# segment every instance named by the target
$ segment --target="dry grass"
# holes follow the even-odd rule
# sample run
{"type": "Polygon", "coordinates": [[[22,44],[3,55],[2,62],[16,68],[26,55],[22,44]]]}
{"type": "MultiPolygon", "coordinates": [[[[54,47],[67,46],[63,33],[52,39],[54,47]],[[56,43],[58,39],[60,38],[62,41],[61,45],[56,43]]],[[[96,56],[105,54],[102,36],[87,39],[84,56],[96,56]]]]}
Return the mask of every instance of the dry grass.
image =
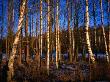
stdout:
{"type": "Polygon", "coordinates": [[[66,82],[70,81],[72,82],[76,82],[80,81],[79,82],[83,81],[84,82],[88,82],[89,80],[94,81],[109,81],[110,79],[110,65],[104,62],[97,63],[95,68],[91,63],[91,67],[90,66],[87,62],[83,62],[82,64],[81,61],[79,65],[79,63],[75,63],[69,64],[70,63],[65,64],[61,64],[59,69],[56,69],[55,65],[52,61],[50,64],[50,75],[47,75],[46,66],[46,60],[42,60],[41,65],[42,65],[39,69],[38,67],[38,63],[35,62],[37,61],[34,61],[29,64],[21,64],[23,65],[16,64],[15,69],[15,75],[14,79],[18,81],[17,82],[27,81],[30,82],[54,82],[52,81],[57,82],[66,82]],[[91,68],[91,70],[89,69],[91,68]]]}

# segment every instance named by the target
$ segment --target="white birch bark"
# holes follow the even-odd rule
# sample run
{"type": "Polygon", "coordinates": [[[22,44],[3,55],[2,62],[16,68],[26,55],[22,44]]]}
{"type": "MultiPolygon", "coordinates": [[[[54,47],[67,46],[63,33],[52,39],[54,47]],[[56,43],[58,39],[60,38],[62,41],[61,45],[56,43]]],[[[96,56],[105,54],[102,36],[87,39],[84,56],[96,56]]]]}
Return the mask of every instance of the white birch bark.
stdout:
{"type": "Polygon", "coordinates": [[[56,66],[58,70],[58,64],[59,58],[58,60],[59,52],[59,27],[58,20],[58,16],[59,12],[58,14],[58,7],[59,9],[58,4],[58,0],[57,1],[56,14],[56,66]]]}
{"type": "Polygon", "coordinates": [[[50,0],[48,0],[48,10],[47,19],[48,23],[47,30],[47,72],[49,76],[49,56],[50,58],[49,54],[50,50],[49,49],[50,44],[49,39],[49,34],[50,22],[50,0]]]}
{"type": "Polygon", "coordinates": [[[92,63],[95,63],[95,59],[91,48],[89,36],[88,30],[89,28],[89,17],[88,4],[88,0],[86,0],[86,15],[85,19],[86,17],[85,23],[85,27],[86,39],[86,43],[88,51],[89,57],[90,55],[90,59],[92,60],[92,63]]]}
{"type": "Polygon", "coordinates": [[[14,63],[14,59],[16,55],[17,47],[19,41],[20,31],[22,27],[23,19],[25,9],[26,1],[27,0],[23,0],[23,1],[20,11],[20,16],[18,26],[18,28],[15,38],[13,45],[11,56],[10,56],[8,65],[9,69],[8,76],[8,81],[10,82],[14,74],[14,69],[13,65],[14,63]]]}
{"type": "Polygon", "coordinates": [[[100,4],[101,12],[101,22],[102,26],[100,27],[102,27],[102,31],[104,39],[104,43],[106,56],[107,61],[109,64],[109,57],[107,49],[107,44],[106,40],[105,31],[103,23],[104,19],[103,13],[102,0],[100,0],[100,4]]]}
{"type": "Polygon", "coordinates": [[[74,28],[73,26],[72,37],[72,57],[74,57],[75,53],[74,55],[75,45],[74,33],[74,28]]]}
{"type": "Polygon", "coordinates": [[[43,24],[42,26],[43,21],[42,16],[42,0],[40,0],[40,54],[42,57],[42,33],[43,27],[42,29],[43,24]]]}

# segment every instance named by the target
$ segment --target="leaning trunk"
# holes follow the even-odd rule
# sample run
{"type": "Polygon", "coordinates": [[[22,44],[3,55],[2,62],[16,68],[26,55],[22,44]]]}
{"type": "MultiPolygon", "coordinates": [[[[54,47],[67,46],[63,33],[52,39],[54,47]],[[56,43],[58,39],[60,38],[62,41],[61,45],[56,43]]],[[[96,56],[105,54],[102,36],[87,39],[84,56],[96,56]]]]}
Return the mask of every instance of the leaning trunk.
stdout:
{"type": "Polygon", "coordinates": [[[85,29],[86,39],[86,43],[88,51],[90,58],[92,61],[92,63],[95,63],[95,59],[91,48],[89,36],[88,29],[89,31],[89,17],[88,4],[88,0],[86,0],[86,15],[85,19],[86,17],[85,24],[85,29]]]}
{"type": "Polygon", "coordinates": [[[8,66],[9,67],[8,78],[9,82],[10,82],[12,77],[13,77],[14,73],[14,66],[13,68],[14,63],[14,59],[16,55],[18,42],[19,42],[20,32],[20,31],[22,27],[23,19],[25,8],[26,0],[23,0],[23,1],[20,11],[20,16],[18,26],[18,28],[15,38],[13,45],[11,56],[10,55],[8,66]]]}
{"type": "Polygon", "coordinates": [[[105,31],[103,23],[104,23],[103,20],[104,17],[103,14],[102,1],[103,0],[100,0],[101,13],[101,23],[102,27],[101,25],[102,29],[102,30],[104,41],[105,50],[107,62],[109,63],[109,58],[107,49],[107,45],[106,40],[105,31]]]}
{"type": "MultiPolygon", "coordinates": [[[[110,14],[109,16],[110,11],[109,4],[110,4],[109,0],[108,1],[108,25],[109,31],[109,35],[108,39],[109,37],[108,48],[108,53],[110,56],[110,26],[109,21],[110,23],[109,19],[110,21],[110,14]]],[[[109,58],[110,60],[110,57],[109,58]]]]}

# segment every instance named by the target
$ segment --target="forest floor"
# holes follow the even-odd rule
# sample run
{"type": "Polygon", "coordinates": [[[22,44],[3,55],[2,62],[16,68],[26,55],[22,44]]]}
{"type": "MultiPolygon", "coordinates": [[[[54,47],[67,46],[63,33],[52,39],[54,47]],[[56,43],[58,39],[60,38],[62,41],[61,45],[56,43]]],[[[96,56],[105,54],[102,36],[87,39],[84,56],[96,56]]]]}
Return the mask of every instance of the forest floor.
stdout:
{"type": "MultiPolygon", "coordinates": [[[[89,62],[81,61],[73,63],[64,62],[64,61],[59,64],[59,68],[57,69],[55,65],[55,62],[50,62],[50,66],[49,75],[47,74],[46,65],[46,60],[42,60],[40,68],[39,68],[37,63],[35,62],[37,61],[33,61],[29,63],[30,64],[25,63],[18,65],[16,63],[15,70],[15,75],[13,79],[14,80],[16,81],[14,82],[91,82],[89,81],[94,82],[110,82],[110,65],[107,64],[104,59],[99,59],[101,60],[97,60],[100,62],[97,62],[95,66],[92,64],[87,63],[89,62]]],[[[2,69],[1,71],[0,69],[0,75],[1,73],[2,69]]]]}
{"type": "MultiPolygon", "coordinates": [[[[42,61],[40,69],[38,69],[37,64],[34,62],[33,62],[29,65],[23,66],[25,65],[18,66],[20,67],[17,67],[15,75],[16,80],[20,80],[18,79],[29,81],[27,82],[87,82],[91,80],[91,82],[96,81],[100,81],[109,82],[110,80],[110,66],[103,61],[104,62],[100,61],[102,62],[96,64],[96,66],[95,66],[92,64],[86,63],[88,62],[84,62],[80,61],[82,62],[70,63],[66,62],[66,63],[64,62],[60,63],[58,70],[55,65],[55,63],[51,62],[50,65],[50,71],[49,75],[47,75],[46,66],[45,60],[43,61],[42,61]]],[[[22,81],[18,81],[20,82],[22,81]]]]}

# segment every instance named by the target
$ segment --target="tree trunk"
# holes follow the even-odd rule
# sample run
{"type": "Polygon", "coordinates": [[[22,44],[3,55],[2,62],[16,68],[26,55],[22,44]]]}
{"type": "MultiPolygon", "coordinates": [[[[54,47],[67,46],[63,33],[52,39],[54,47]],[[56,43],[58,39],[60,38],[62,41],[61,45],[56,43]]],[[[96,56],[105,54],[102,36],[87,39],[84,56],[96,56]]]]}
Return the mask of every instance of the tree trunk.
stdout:
{"type": "Polygon", "coordinates": [[[22,30],[21,28],[20,34],[20,38],[19,45],[20,43],[20,48],[19,53],[20,51],[19,56],[19,62],[17,63],[21,64],[22,62],[22,30]]]}
{"type": "Polygon", "coordinates": [[[109,57],[107,49],[107,44],[106,40],[105,31],[103,23],[104,23],[103,20],[104,20],[103,11],[102,4],[102,0],[100,0],[100,4],[101,12],[101,24],[102,30],[104,41],[105,50],[107,62],[109,63],[109,57]]]}
{"type": "MultiPolygon", "coordinates": [[[[43,24],[42,11],[42,0],[40,0],[40,55],[39,53],[40,57],[40,61],[41,62],[42,53],[42,34],[43,28],[43,24]]],[[[42,64],[40,63],[40,65],[42,64]]]]}
{"type": "Polygon", "coordinates": [[[68,17],[68,29],[69,41],[69,61],[71,64],[72,60],[72,55],[71,48],[72,50],[71,45],[72,47],[71,42],[71,34],[70,21],[70,11],[69,4],[69,0],[67,0],[67,5],[68,17]]]}
{"type": "Polygon", "coordinates": [[[7,53],[9,54],[7,54],[10,58],[10,50],[12,49],[13,41],[13,31],[14,27],[13,29],[14,21],[14,9],[13,2],[14,4],[13,0],[9,0],[8,3],[8,28],[6,29],[8,29],[7,42],[7,53]]]}
{"type": "Polygon", "coordinates": [[[49,76],[49,56],[50,58],[49,54],[50,56],[50,50],[49,52],[50,47],[49,49],[50,43],[49,38],[50,36],[49,35],[50,23],[50,0],[48,0],[48,10],[47,19],[48,23],[47,30],[47,73],[49,76]]]}
{"type": "MultiPolygon", "coordinates": [[[[94,24],[94,47],[96,48],[94,48],[96,52],[97,48],[96,39],[97,38],[96,35],[96,14],[95,16],[96,7],[95,0],[93,0],[93,12],[94,24]]],[[[97,54],[96,57],[97,59],[97,54]]]]}
{"type": "MultiPolygon", "coordinates": [[[[50,13],[50,22],[51,20],[50,25],[49,34],[50,38],[49,38],[51,46],[50,44],[50,62],[52,62],[52,50],[53,52],[52,43],[53,38],[52,40],[53,36],[52,38],[53,35],[52,33],[53,23],[53,5],[51,5],[50,8],[51,12],[50,13]]],[[[50,4],[54,4],[53,3],[54,0],[51,0],[50,3],[50,4]]]]}
{"type": "Polygon", "coordinates": [[[33,11],[32,13],[32,39],[34,36],[34,32],[33,21],[34,21],[33,16],[33,11]]]}
{"type": "MultiPolygon", "coordinates": [[[[74,55],[75,46],[75,42],[74,33],[74,21],[72,25],[73,25],[72,27],[71,34],[71,40],[72,50],[71,48],[72,60],[73,60],[75,53],[74,55]]],[[[72,17],[75,18],[73,16],[75,15],[72,16],[73,13],[74,3],[73,5],[74,1],[73,1],[73,4],[71,1],[71,20],[72,18],[72,17]]]]}
{"type": "Polygon", "coordinates": [[[14,74],[14,69],[13,65],[14,63],[14,59],[16,55],[17,47],[19,40],[20,35],[20,31],[22,27],[23,19],[25,9],[26,1],[27,0],[23,0],[23,1],[20,11],[20,16],[18,26],[18,28],[15,38],[13,45],[11,56],[10,56],[8,65],[9,69],[8,76],[8,82],[12,81],[12,78],[14,74]]]}
{"type": "Polygon", "coordinates": [[[59,60],[59,45],[60,47],[59,42],[59,30],[58,17],[59,13],[58,8],[59,8],[58,4],[58,0],[57,0],[57,4],[56,13],[56,66],[58,70],[58,68],[59,64],[58,66],[59,62],[58,64],[59,60]]]}
{"type": "Polygon", "coordinates": [[[58,60],[60,64],[61,58],[61,48],[60,44],[61,46],[60,41],[60,32],[59,19],[59,0],[57,0],[57,14],[58,18],[57,19],[59,20],[55,20],[58,22],[58,60]]]}
{"type": "Polygon", "coordinates": [[[78,9],[79,11],[79,6],[77,1],[74,1],[74,34],[75,48],[74,52],[75,51],[74,59],[75,63],[78,59],[78,50],[79,46],[78,48],[79,39],[79,35],[78,37],[79,33],[78,29],[79,23],[79,16],[78,9]]]}
{"type": "Polygon", "coordinates": [[[73,25],[72,36],[72,57],[76,56],[75,55],[74,53],[75,49],[75,44],[74,33],[74,27],[73,25]]]}
{"type": "Polygon", "coordinates": [[[89,17],[88,4],[88,0],[86,0],[86,15],[85,19],[86,17],[85,24],[85,29],[86,39],[86,43],[88,51],[88,53],[90,57],[90,58],[92,61],[92,63],[95,63],[95,59],[91,48],[89,36],[88,29],[89,31],[89,17]]]}
{"type": "Polygon", "coordinates": [[[28,33],[28,11],[27,2],[26,0],[25,11],[26,9],[25,14],[25,19],[26,17],[25,24],[25,31],[26,43],[26,50],[25,59],[28,64],[29,62],[29,46],[28,33]]]}
{"type": "MultiPolygon", "coordinates": [[[[108,1],[108,25],[109,31],[109,35],[108,39],[109,37],[108,48],[108,54],[110,55],[110,22],[109,24],[110,20],[109,22],[110,18],[110,13],[109,15],[110,11],[110,6],[109,8],[110,4],[109,6],[110,2],[109,0],[108,1]]],[[[110,58],[110,57],[109,55],[109,60],[110,58]]]]}

